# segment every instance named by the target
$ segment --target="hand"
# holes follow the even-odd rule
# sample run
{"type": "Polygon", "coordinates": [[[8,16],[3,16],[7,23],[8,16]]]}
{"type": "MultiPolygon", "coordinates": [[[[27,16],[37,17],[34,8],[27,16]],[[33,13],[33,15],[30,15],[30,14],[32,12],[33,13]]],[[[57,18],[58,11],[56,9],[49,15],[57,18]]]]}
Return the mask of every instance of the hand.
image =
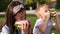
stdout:
{"type": "Polygon", "coordinates": [[[28,27],[29,23],[26,21],[22,22],[20,25],[22,26],[18,27],[25,30],[29,28],[28,27]]]}
{"type": "Polygon", "coordinates": [[[55,12],[51,12],[52,16],[56,18],[57,16],[58,18],[58,15],[56,11],[55,12]]]}

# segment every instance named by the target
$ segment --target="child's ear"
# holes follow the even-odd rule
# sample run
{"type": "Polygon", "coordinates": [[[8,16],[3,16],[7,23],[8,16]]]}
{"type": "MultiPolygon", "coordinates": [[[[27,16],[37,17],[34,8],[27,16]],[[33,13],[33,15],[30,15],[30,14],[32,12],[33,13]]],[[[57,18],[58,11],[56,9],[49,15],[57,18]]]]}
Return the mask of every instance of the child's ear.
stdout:
{"type": "Polygon", "coordinates": [[[36,17],[38,14],[39,13],[35,13],[36,17]]]}
{"type": "Polygon", "coordinates": [[[39,18],[41,18],[41,15],[37,13],[34,14],[39,18]]]}

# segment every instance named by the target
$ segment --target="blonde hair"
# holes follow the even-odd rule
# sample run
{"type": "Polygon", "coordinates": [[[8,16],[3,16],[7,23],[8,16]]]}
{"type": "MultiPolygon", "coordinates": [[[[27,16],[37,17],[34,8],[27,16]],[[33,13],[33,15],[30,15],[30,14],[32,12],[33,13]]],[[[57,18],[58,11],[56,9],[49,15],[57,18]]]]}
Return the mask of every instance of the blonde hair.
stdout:
{"type": "Polygon", "coordinates": [[[48,4],[41,4],[43,5],[39,5],[36,9],[36,12],[40,10],[41,7],[48,6],[48,4]]]}

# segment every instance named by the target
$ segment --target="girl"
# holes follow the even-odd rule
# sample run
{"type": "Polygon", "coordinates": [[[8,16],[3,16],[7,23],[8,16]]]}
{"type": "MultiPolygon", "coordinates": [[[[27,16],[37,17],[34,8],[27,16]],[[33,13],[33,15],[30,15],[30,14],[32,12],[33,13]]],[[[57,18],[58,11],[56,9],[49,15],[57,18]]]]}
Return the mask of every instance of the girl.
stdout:
{"type": "Polygon", "coordinates": [[[18,1],[15,1],[11,2],[8,6],[7,10],[7,14],[3,22],[3,24],[1,34],[21,34],[22,31],[22,34],[31,34],[31,25],[29,20],[27,20],[26,15],[26,12],[24,11],[26,11],[23,4],[18,1]],[[24,23],[21,24],[22,26],[18,28],[21,28],[21,32],[17,30],[16,31],[16,27],[14,25],[16,21],[20,21],[21,20],[26,20],[29,22],[24,24],[24,23]],[[24,26],[27,25],[26,27],[29,27],[24,29],[24,26]]]}
{"type": "Polygon", "coordinates": [[[49,34],[51,27],[53,26],[58,30],[60,31],[60,25],[58,24],[60,24],[58,16],[56,12],[51,12],[54,14],[52,16],[55,18],[57,23],[54,23],[53,19],[52,21],[51,18],[48,5],[47,4],[43,4],[36,9],[36,13],[35,13],[38,18],[34,26],[33,33],[34,34],[49,34]]]}

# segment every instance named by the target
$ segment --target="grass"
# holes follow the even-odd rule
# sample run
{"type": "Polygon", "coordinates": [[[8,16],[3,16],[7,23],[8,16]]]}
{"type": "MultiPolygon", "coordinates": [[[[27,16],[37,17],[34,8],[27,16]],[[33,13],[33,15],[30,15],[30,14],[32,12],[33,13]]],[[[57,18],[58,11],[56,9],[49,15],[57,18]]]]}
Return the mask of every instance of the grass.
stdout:
{"type": "Polygon", "coordinates": [[[57,12],[60,12],[60,9],[56,9],[57,12]]]}
{"type": "MultiPolygon", "coordinates": [[[[33,28],[37,18],[34,14],[27,14],[27,16],[31,22],[32,26],[32,30],[33,28]]],[[[50,34],[52,33],[59,34],[60,34],[58,31],[53,28],[52,28],[50,32],[50,34]]],[[[5,15],[0,15],[0,26],[2,24],[2,20],[3,20],[5,15]]]]}
{"type": "Polygon", "coordinates": [[[32,29],[34,26],[35,22],[37,18],[36,16],[32,14],[28,14],[27,17],[31,22],[32,24],[32,29]]]}
{"type": "Polygon", "coordinates": [[[0,15],[0,27],[2,24],[2,22],[5,16],[6,15],[0,15]]]}

